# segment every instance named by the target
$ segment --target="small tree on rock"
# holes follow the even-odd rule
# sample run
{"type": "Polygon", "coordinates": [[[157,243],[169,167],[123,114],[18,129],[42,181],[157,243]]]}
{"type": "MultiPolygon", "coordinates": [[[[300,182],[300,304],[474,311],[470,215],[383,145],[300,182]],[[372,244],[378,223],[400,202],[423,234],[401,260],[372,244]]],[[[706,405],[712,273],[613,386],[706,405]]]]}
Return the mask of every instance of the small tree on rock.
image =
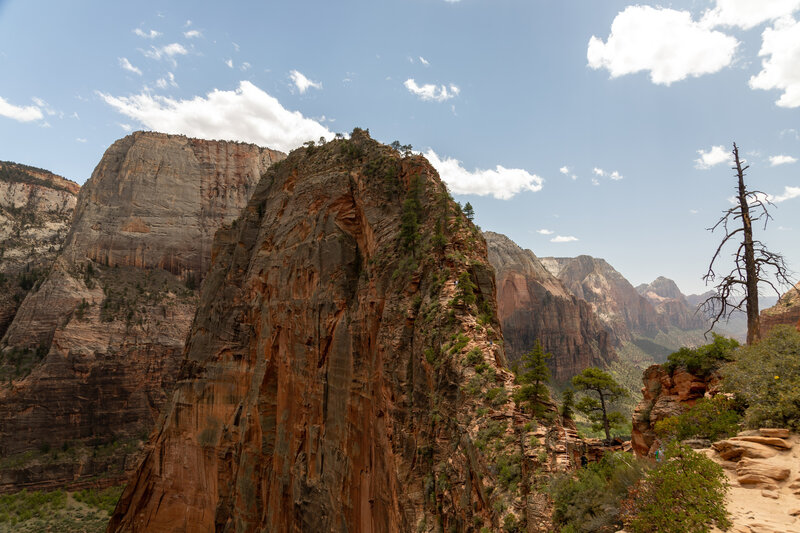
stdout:
{"type": "Polygon", "coordinates": [[[463,212],[465,216],[468,220],[472,222],[474,218],[474,209],[470,202],[467,202],[463,208],[463,212]]]}
{"type": "Polygon", "coordinates": [[[546,362],[553,355],[545,352],[537,339],[533,348],[521,357],[521,366],[515,365],[516,382],[522,386],[514,393],[514,400],[521,405],[526,405],[535,416],[542,416],[544,412],[543,400],[549,399],[549,393],[547,385],[552,377],[546,362]]]}
{"type": "Polygon", "coordinates": [[[616,400],[628,395],[627,391],[615,381],[611,375],[595,367],[588,367],[580,374],[572,377],[572,384],[577,390],[586,393],[577,403],[576,408],[587,416],[593,424],[593,429],[597,430],[603,428],[607,441],[611,441],[610,428],[622,425],[624,418],[620,412],[611,410],[611,404],[616,400]]]}

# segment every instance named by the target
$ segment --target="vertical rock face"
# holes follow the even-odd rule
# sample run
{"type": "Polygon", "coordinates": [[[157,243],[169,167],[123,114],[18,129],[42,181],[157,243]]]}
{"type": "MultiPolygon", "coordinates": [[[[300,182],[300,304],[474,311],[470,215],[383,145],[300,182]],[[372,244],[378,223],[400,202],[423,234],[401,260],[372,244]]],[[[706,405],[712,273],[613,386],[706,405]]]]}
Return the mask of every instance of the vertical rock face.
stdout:
{"type": "Polygon", "coordinates": [[[661,276],[649,284],[643,284],[636,287],[637,292],[648,300],[654,307],[656,311],[666,319],[667,324],[683,330],[703,329],[708,327],[708,322],[702,312],[697,312],[697,306],[690,306],[685,295],[679,289],[674,281],[661,276]]]}
{"type": "Polygon", "coordinates": [[[23,302],[2,342],[6,359],[35,347],[39,359],[30,373],[0,390],[0,455],[17,457],[13,467],[0,469],[0,491],[37,486],[56,486],[100,475],[113,479],[135,466],[137,446],[151,428],[174,383],[182,350],[197,304],[196,288],[211,262],[211,243],[215,230],[236,217],[265,169],[284,154],[248,144],[196,140],[178,136],[139,132],[119,140],[110,147],[80,193],[68,237],[51,270],[23,302]]]}
{"type": "Polygon", "coordinates": [[[0,285],[0,337],[4,334],[15,315],[20,303],[31,288],[38,282],[55,258],[66,237],[80,187],[75,183],[43,170],[10,162],[0,162],[0,272],[3,276],[0,285]]]}
{"type": "Polygon", "coordinates": [[[489,260],[496,272],[498,313],[503,329],[509,360],[517,360],[539,340],[545,350],[552,353],[553,357],[549,362],[555,380],[564,381],[590,366],[603,366],[615,358],[613,346],[616,340],[612,333],[601,324],[588,303],[577,298],[564,287],[561,281],[551,274],[531,251],[522,249],[504,235],[485,231],[489,260]]]}
{"type": "Polygon", "coordinates": [[[573,258],[541,258],[543,265],[560,279],[571,293],[589,303],[600,318],[620,340],[631,340],[633,331],[651,337],[667,325],[665,318],[657,313],[654,307],[618,272],[604,260],[583,255],[573,258]]]}
{"type": "Polygon", "coordinates": [[[264,176],[244,212],[231,228],[217,233],[213,266],[204,284],[199,309],[190,334],[180,378],[145,460],[118,503],[109,531],[239,531],[378,532],[499,529],[504,524],[547,531],[547,500],[529,489],[535,463],[548,457],[536,449],[523,414],[515,410],[509,395],[514,389],[513,378],[503,367],[504,356],[494,302],[494,279],[481,234],[457,211],[431,166],[420,156],[403,157],[356,129],[351,138],[296,151],[264,176]],[[497,464],[508,464],[513,482],[499,479],[497,464]]]}
{"type": "Polygon", "coordinates": [[[800,283],[799,283],[782,296],[774,306],[762,311],[760,316],[761,332],[762,337],[768,335],[771,329],[778,325],[784,324],[795,325],[800,331],[800,283]]]}

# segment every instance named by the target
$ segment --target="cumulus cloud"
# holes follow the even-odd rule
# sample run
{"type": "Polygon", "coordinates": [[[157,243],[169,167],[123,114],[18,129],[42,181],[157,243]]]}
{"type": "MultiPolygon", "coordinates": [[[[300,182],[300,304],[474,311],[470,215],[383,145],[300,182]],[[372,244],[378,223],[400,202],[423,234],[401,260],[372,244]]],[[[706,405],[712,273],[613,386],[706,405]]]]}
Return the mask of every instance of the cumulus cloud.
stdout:
{"type": "Polygon", "coordinates": [[[456,86],[452,84],[448,86],[444,85],[426,84],[419,86],[412,77],[404,82],[404,86],[413,94],[426,101],[430,101],[443,102],[451,99],[459,95],[460,89],[456,86]]]}
{"type": "MultiPolygon", "coordinates": [[[[593,172],[596,176],[603,177],[607,177],[614,181],[622,180],[624,178],[617,170],[609,172],[597,167],[593,167],[593,172]]],[[[594,178],[592,181],[594,185],[599,185],[599,182],[594,178]]]]}
{"type": "Polygon", "coordinates": [[[746,30],[753,28],[767,21],[774,20],[793,13],[800,8],[800,0],[717,0],[714,8],[706,11],[701,22],[706,27],[724,26],[739,27],[746,30]]]}
{"type": "Polygon", "coordinates": [[[599,180],[595,178],[592,178],[591,181],[592,185],[597,186],[601,185],[600,184],[599,180]]]}
{"type": "Polygon", "coordinates": [[[290,77],[295,86],[300,93],[304,94],[309,88],[322,89],[322,83],[310,80],[304,75],[300,72],[296,70],[292,70],[290,73],[290,77]]]}
{"type": "Polygon", "coordinates": [[[229,59],[225,61],[225,63],[229,68],[233,68],[233,63],[232,59],[229,59]]]}
{"type": "Polygon", "coordinates": [[[732,154],[722,145],[717,145],[706,151],[701,149],[696,152],[701,156],[695,160],[695,168],[704,170],[723,163],[730,163],[732,160],[732,154]]]}
{"type": "Polygon", "coordinates": [[[769,195],[769,200],[774,203],[780,203],[784,201],[800,197],[800,187],[785,186],[783,194],[779,195],[769,195]]]}
{"type": "Polygon", "coordinates": [[[161,33],[152,29],[147,32],[139,28],[133,29],[133,33],[140,37],[151,39],[153,39],[161,35],[161,33]]]}
{"type": "Polygon", "coordinates": [[[157,80],[155,85],[160,88],[164,89],[168,87],[179,87],[172,72],[168,72],[166,76],[157,80]]]}
{"type": "Polygon", "coordinates": [[[188,39],[194,38],[198,38],[202,36],[202,33],[198,30],[190,30],[183,33],[184,37],[188,39]]]}
{"type": "Polygon", "coordinates": [[[551,241],[549,242],[556,243],[562,243],[575,242],[579,240],[579,239],[573,236],[563,236],[559,235],[549,240],[551,241]]]}
{"type": "Polygon", "coordinates": [[[430,148],[425,154],[426,157],[452,192],[456,194],[472,194],[480,196],[490,195],[497,199],[506,200],[523,191],[535,192],[541,190],[543,182],[542,178],[523,169],[509,169],[499,165],[494,169],[468,171],[462,166],[461,162],[453,158],[441,158],[430,148]]]}
{"type": "Polygon", "coordinates": [[[185,47],[178,43],[171,43],[161,47],[151,46],[150,50],[143,51],[144,55],[149,58],[157,60],[161,60],[163,58],[167,59],[175,63],[175,56],[182,55],[187,55],[188,51],[185,47]]]}
{"type": "Polygon", "coordinates": [[[800,106],[800,22],[789,16],[780,19],[770,28],[766,28],[762,34],[762,45],[758,55],[764,58],[762,62],[762,70],[756,75],[750,78],[749,82],[750,88],[766,90],[779,89],[784,91],[776,103],[779,107],[795,108],[800,106]]]}
{"type": "Polygon", "coordinates": [[[593,173],[598,176],[605,176],[606,174],[604,170],[597,167],[594,167],[593,169],[593,173]]]}
{"type": "Polygon", "coordinates": [[[561,174],[568,175],[569,173],[569,168],[566,166],[564,166],[560,168],[559,171],[561,174]]]}
{"type": "Polygon", "coordinates": [[[550,235],[554,233],[552,230],[546,229],[541,229],[536,232],[542,235],[550,235]]]}
{"type": "Polygon", "coordinates": [[[322,137],[331,138],[334,134],[317,122],[305,117],[300,113],[287,110],[273,97],[248,81],[241,81],[238,89],[230,91],[213,90],[204,97],[198,96],[188,100],[177,100],[144,92],[134,96],[118,97],[100,92],[96,93],[108,104],[124,115],[153,130],[208,139],[226,139],[250,142],[284,151],[288,151],[299,146],[304,142],[322,137]]]}
{"type": "Polygon", "coordinates": [[[134,73],[141,76],[143,72],[138,68],[131,64],[129,60],[124,57],[118,58],[119,64],[124,70],[134,73]]]}
{"type": "Polygon", "coordinates": [[[769,156],[770,166],[776,166],[785,164],[789,164],[797,162],[797,158],[791,156],[785,155],[778,155],[774,156],[769,156]]]}
{"type": "Polygon", "coordinates": [[[628,7],[617,15],[612,23],[611,32],[606,43],[593,35],[588,44],[587,57],[589,66],[594,69],[607,68],[612,78],[648,70],[653,83],[666,85],[694,76],[717,72],[731,63],[739,43],[735,38],[708,28],[692,20],[691,12],[636,5],[628,7]]]}
{"type": "Polygon", "coordinates": [[[2,97],[0,97],[0,115],[21,122],[29,122],[43,119],[43,114],[40,108],[35,106],[17,106],[10,103],[2,97]]]}

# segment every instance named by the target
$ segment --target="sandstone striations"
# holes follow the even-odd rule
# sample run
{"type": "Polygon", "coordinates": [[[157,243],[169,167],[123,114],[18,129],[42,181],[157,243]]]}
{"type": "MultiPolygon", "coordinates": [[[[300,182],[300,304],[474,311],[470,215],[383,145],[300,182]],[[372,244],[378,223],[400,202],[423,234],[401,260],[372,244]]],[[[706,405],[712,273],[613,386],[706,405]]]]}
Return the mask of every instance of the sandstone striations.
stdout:
{"type": "Polygon", "coordinates": [[[656,311],[666,319],[666,323],[679,329],[686,330],[706,329],[709,324],[702,311],[698,312],[696,305],[691,306],[674,281],[661,276],[649,284],[643,284],[636,287],[637,292],[648,300],[654,307],[656,311]]]}
{"type": "Polygon", "coordinates": [[[246,203],[262,173],[283,154],[249,144],[195,140],[179,136],[137,132],[112,144],[79,194],[74,219],[63,249],[45,279],[25,298],[3,340],[5,355],[38,346],[39,361],[28,375],[0,390],[0,452],[6,459],[0,468],[0,491],[78,483],[99,476],[111,482],[136,466],[138,447],[154,423],[174,383],[183,347],[197,304],[197,286],[210,265],[212,239],[217,228],[232,221],[246,203]]]}
{"type": "Polygon", "coordinates": [[[77,184],[44,170],[9,162],[0,162],[0,276],[0,338],[4,333],[16,314],[19,304],[50,267],[66,237],[79,189],[77,184]]]}
{"type": "Polygon", "coordinates": [[[795,325],[800,331],[800,282],[796,285],[785,294],[784,294],[774,306],[763,310],[760,315],[761,333],[762,338],[767,336],[772,328],[782,324],[795,325]]]}
{"type": "Polygon", "coordinates": [[[473,531],[506,528],[548,532],[546,497],[533,490],[532,479],[555,465],[558,450],[548,447],[550,429],[537,426],[513,406],[513,376],[506,370],[495,306],[494,280],[482,235],[458,210],[432,167],[420,156],[404,157],[357,129],[349,139],[297,150],[263,177],[244,212],[231,228],[217,233],[212,268],[203,286],[200,305],[186,347],[184,365],[162,423],[149,442],[147,456],[117,506],[109,531],[292,531],[325,532],[473,531]]]}
{"type": "Polygon", "coordinates": [[[560,280],[553,276],[530,250],[523,250],[506,236],[491,232],[485,232],[489,260],[496,271],[498,315],[502,324],[508,357],[515,362],[539,340],[545,350],[552,353],[553,357],[549,362],[555,381],[565,381],[589,366],[604,366],[615,358],[614,345],[617,341],[613,334],[603,326],[588,303],[576,297],[565,288],[560,280]]]}

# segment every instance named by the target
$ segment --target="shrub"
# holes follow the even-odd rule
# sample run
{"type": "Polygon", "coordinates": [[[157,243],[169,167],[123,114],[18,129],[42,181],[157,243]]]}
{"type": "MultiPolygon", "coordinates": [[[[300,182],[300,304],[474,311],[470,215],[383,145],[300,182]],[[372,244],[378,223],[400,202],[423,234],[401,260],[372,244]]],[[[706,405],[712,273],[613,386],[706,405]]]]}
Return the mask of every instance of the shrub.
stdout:
{"type": "Polygon", "coordinates": [[[669,356],[664,368],[671,373],[678,367],[686,368],[691,373],[696,375],[705,376],[726,362],[731,361],[733,352],[740,345],[736,340],[723,337],[713,332],[713,343],[695,348],[683,347],[669,356]]]}
{"type": "Polygon", "coordinates": [[[629,490],[643,476],[645,463],[639,461],[631,455],[623,452],[607,453],[600,462],[593,463],[570,474],[563,474],[552,481],[549,490],[554,502],[553,520],[562,533],[568,531],[585,533],[596,532],[613,532],[622,528],[622,520],[619,510],[621,502],[627,497],[629,490]]]}
{"type": "Polygon", "coordinates": [[[725,366],[722,370],[724,387],[735,394],[745,404],[744,422],[747,427],[785,427],[800,431],[800,334],[792,326],[778,326],[765,338],[757,344],[743,347],[736,352],[736,361],[725,366]]]}
{"type": "Polygon", "coordinates": [[[713,441],[723,439],[736,434],[738,430],[739,415],[734,409],[734,402],[723,395],[718,395],[710,399],[700,399],[692,408],[678,416],[670,417],[655,423],[655,432],[663,440],[682,440],[699,437],[711,439],[713,441]]]}
{"type": "Polygon", "coordinates": [[[726,477],[721,467],[708,458],[674,441],[667,448],[665,460],[647,474],[630,492],[629,497],[622,504],[625,528],[631,533],[684,533],[689,531],[700,533],[708,532],[714,524],[724,530],[731,526],[725,505],[725,495],[728,489],[726,477]]]}

